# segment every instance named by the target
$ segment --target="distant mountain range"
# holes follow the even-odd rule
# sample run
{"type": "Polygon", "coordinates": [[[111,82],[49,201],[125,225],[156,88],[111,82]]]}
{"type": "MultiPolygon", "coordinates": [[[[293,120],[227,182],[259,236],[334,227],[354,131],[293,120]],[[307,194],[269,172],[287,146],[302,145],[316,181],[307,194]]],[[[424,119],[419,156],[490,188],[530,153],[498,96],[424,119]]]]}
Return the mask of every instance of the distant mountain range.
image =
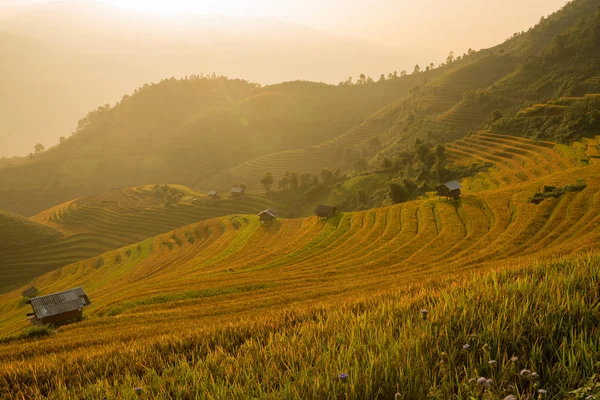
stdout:
{"type": "Polygon", "coordinates": [[[23,156],[33,151],[33,146],[39,142],[48,147],[57,143],[60,136],[69,136],[78,121],[88,111],[106,103],[113,104],[125,94],[146,83],[158,81],[166,77],[215,72],[220,75],[239,77],[264,84],[300,79],[318,81],[335,82],[370,71],[385,73],[396,70],[414,57],[354,40],[325,34],[308,28],[271,19],[191,16],[186,20],[172,21],[155,21],[123,11],[115,11],[92,1],[71,0],[31,6],[0,20],[0,51],[4,55],[0,67],[0,82],[3,94],[0,104],[0,156],[23,156]]]}

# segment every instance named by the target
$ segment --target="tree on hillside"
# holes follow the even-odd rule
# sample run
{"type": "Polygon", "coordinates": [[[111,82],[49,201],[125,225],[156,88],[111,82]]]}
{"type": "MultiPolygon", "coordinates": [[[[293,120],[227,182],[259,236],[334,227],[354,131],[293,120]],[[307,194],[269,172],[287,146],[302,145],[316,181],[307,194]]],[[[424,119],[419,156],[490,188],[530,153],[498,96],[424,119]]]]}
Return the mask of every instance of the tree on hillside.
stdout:
{"type": "Polygon", "coordinates": [[[297,189],[299,185],[299,178],[297,173],[295,172],[291,172],[293,173],[289,173],[289,184],[291,189],[297,189]]]}
{"type": "Polygon", "coordinates": [[[66,140],[66,137],[64,136],[60,136],[59,140],[59,144],[60,142],[61,144],[65,142],[64,141],[66,140]]]}
{"type": "Polygon", "coordinates": [[[261,179],[260,182],[264,187],[267,192],[269,192],[271,186],[274,182],[274,179],[271,172],[265,172],[265,173],[261,179]]]}
{"type": "Polygon", "coordinates": [[[453,63],[455,59],[454,52],[455,51],[450,51],[448,57],[447,55],[446,63],[449,64],[453,63]]]}
{"type": "Polygon", "coordinates": [[[435,64],[434,63],[430,63],[429,68],[430,66],[430,70],[436,69],[435,68],[435,64]]]}
{"type": "Polygon", "coordinates": [[[385,75],[383,74],[381,74],[379,80],[379,82],[385,81],[386,79],[385,75]]]}
{"type": "Polygon", "coordinates": [[[353,85],[353,81],[352,83],[353,78],[351,77],[348,78],[348,79],[339,83],[339,86],[349,86],[353,85]]]}
{"type": "Polygon", "coordinates": [[[45,147],[40,143],[39,143],[35,145],[34,150],[35,148],[35,153],[37,154],[42,152],[45,151],[45,147]]]}
{"type": "Polygon", "coordinates": [[[326,184],[328,184],[334,180],[334,175],[332,171],[327,168],[325,168],[320,173],[322,181],[326,184]]]}
{"type": "Polygon", "coordinates": [[[496,109],[492,111],[491,116],[491,122],[495,122],[502,118],[503,116],[502,112],[498,109],[496,109]]]}
{"type": "Polygon", "coordinates": [[[384,157],[382,161],[382,168],[386,169],[390,169],[393,165],[392,161],[387,157],[384,157]]]}
{"type": "Polygon", "coordinates": [[[391,182],[389,185],[389,193],[390,197],[394,203],[401,203],[409,200],[409,193],[404,185],[399,183],[391,182]]]}
{"type": "Polygon", "coordinates": [[[359,76],[358,81],[357,79],[357,84],[365,84],[367,80],[366,76],[364,75],[366,74],[361,73],[359,76]]]}
{"type": "Polygon", "coordinates": [[[441,144],[437,144],[435,147],[435,152],[439,159],[441,159],[444,157],[445,153],[445,146],[441,144]]]}
{"type": "Polygon", "coordinates": [[[359,171],[360,172],[364,171],[368,169],[368,165],[367,161],[364,158],[360,158],[356,160],[353,165],[355,171],[359,171]]]}
{"type": "Polygon", "coordinates": [[[400,74],[401,78],[402,77],[407,75],[407,71],[403,69],[400,74]]]}
{"type": "Polygon", "coordinates": [[[284,191],[288,189],[289,187],[289,173],[285,175],[279,180],[278,185],[279,189],[284,191]]]}
{"type": "Polygon", "coordinates": [[[419,65],[417,65],[419,64],[415,65],[413,72],[413,74],[417,74],[421,72],[421,69],[419,65]]]}

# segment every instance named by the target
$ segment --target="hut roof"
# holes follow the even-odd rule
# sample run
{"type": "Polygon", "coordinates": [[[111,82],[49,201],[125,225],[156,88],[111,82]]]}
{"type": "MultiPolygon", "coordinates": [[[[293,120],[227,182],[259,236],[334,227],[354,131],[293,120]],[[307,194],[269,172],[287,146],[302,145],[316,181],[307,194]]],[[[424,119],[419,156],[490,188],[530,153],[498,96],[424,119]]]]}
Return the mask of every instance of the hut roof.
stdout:
{"type": "Polygon", "coordinates": [[[332,211],[337,210],[337,208],[333,206],[327,205],[317,205],[315,209],[314,208],[314,213],[319,214],[326,214],[332,211]]]}
{"type": "Polygon", "coordinates": [[[66,291],[33,298],[27,302],[31,304],[35,314],[39,318],[44,318],[80,309],[91,304],[90,300],[81,287],[77,287],[66,291]]]}
{"type": "Polygon", "coordinates": [[[244,192],[244,188],[236,187],[232,187],[231,189],[231,193],[242,193],[244,192]]]}
{"type": "Polygon", "coordinates": [[[219,195],[219,192],[215,191],[210,191],[206,194],[209,196],[214,196],[219,195]]]}
{"type": "Polygon", "coordinates": [[[269,208],[269,209],[263,211],[256,215],[260,216],[264,215],[268,215],[274,218],[277,218],[278,216],[278,215],[275,210],[269,208]]]}
{"type": "Polygon", "coordinates": [[[461,189],[462,187],[462,185],[457,181],[450,181],[445,183],[441,186],[446,186],[448,189],[453,190],[461,189]]]}

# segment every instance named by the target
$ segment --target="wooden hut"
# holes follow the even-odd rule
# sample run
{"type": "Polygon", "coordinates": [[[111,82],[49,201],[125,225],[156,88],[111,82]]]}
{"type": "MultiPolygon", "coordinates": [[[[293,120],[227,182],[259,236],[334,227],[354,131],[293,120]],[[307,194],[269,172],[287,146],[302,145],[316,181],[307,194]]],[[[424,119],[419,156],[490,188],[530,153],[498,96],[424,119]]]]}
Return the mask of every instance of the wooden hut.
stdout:
{"type": "Polygon", "coordinates": [[[209,191],[207,194],[208,198],[212,200],[216,200],[220,199],[221,195],[219,192],[215,191],[209,191]]]}
{"type": "Polygon", "coordinates": [[[261,223],[267,224],[271,224],[278,216],[278,214],[273,210],[269,208],[269,209],[263,211],[258,214],[261,223]]]}
{"type": "Polygon", "coordinates": [[[237,187],[232,187],[230,193],[231,193],[231,197],[238,198],[244,197],[245,193],[245,188],[237,187]]]}
{"type": "Polygon", "coordinates": [[[34,286],[32,286],[22,292],[23,297],[31,298],[35,297],[39,293],[38,289],[34,286]]]}
{"type": "Polygon", "coordinates": [[[437,192],[438,196],[443,197],[447,199],[460,199],[462,185],[457,181],[451,181],[443,184],[437,187],[437,192]]]}
{"type": "Polygon", "coordinates": [[[83,313],[83,308],[92,304],[81,287],[77,287],[66,291],[38,297],[31,298],[27,303],[32,305],[33,313],[27,314],[28,319],[35,325],[51,324],[58,325],[74,320],[81,320],[83,313]]]}
{"type": "Polygon", "coordinates": [[[317,206],[314,210],[314,212],[320,220],[321,219],[327,219],[332,217],[336,215],[338,210],[336,207],[327,205],[317,205],[317,206]]]}

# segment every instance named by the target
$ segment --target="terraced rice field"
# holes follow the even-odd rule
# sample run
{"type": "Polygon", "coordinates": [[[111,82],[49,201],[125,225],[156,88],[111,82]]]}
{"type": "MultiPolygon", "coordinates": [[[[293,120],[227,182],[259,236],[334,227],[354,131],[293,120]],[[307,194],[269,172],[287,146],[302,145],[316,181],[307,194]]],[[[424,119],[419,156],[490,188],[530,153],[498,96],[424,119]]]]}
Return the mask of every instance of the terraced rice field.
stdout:
{"type": "MultiPolygon", "coordinates": [[[[341,214],[325,222],[314,218],[280,219],[270,226],[262,226],[255,215],[241,214],[208,219],[59,268],[30,281],[44,294],[82,285],[92,301],[83,322],[60,327],[52,334],[35,340],[15,337],[0,340],[0,379],[34,397],[52,396],[101,398],[118,386],[118,396],[135,398],[132,388],[143,382],[145,389],[159,397],[202,395],[215,390],[215,398],[228,398],[231,381],[241,398],[247,386],[232,370],[234,364],[266,359],[260,343],[286,344],[291,350],[320,333],[330,339],[306,347],[326,349],[337,361],[324,366],[328,375],[346,367],[358,377],[368,377],[373,365],[391,366],[378,346],[387,346],[409,330],[426,343],[446,340],[438,332],[422,335],[418,310],[423,297],[431,295],[429,309],[450,298],[438,291],[441,284],[462,274],[501,268],[511,284],[515,279],[509,266],[532,265],[557,256],[598,250],[600,241],[600,162],[579,163],[580,144],[571,148],[482,131],[449,147],[448,153],[456,164],[481,160],[497,165],[483,175],[494,184],[484,189],[482,177],[464,181],[467,190],[458,202],[431,198],[372,210],[341,214]],[[342,325],[333,323],[324,333],[321,318],[344,315],[345,310],[316,312],[322,307],[350,307],[360,311],[381,292],[393,297],[381,306],[390,311],[400,298],[412,300],[402,314],[392,311],[385,318],[371,317],[384,327],[401,315],[417,315],[380,340],[383,328],[365,330],[366,317],[357,316],[351,338],[340,338],[342,325]],[[562,186],[584,179],[587,188],[534,204],[528,199],[544,185],[562,186]],[[290,341],[279,334],[282,327],[300,330],[290,341]],[[354,356],[339,362],[339,355],[346,347],[356,352],[354,356]],[[204,375],[194,375],[189,366],[207,369],[204,375]],[[77,387],[91,387],[89,394],[78,391],[77,387]]],[[[127,215],[126,210],[153,208],[152,186],[107,195],[95,202],[77,200],[35,217],[73,230],[69,235],[101,235],[102,231],[75,233],[93,205],[113,201],[113,213],[127,215]]],[[[498,325],[498,311],[508,296],[523,296],[522,288],[506,292],[488,278],[484,282],[471,278],[479,286],[467,304],[486,311],[490,322],[481,324],[505,332],[514,321],[503,314],[498,325]],[[484,297],[491,294],[502,300],[491,306],[484,297]]],[[[312,370],[321,364],[307,351],[289,351],[274,365],[271,361],[257,362],[249,381],[280,382],[297,369],[312,370]]],[[[561,315],[584,300],[568,301],[584,281],[588,283],[586,296],[594,296],[596,272],[589,272],[584,255],[576,266],[580,274],[575,283],[569,265],[561,266],[563,285],[543,293],[560,297],[561,313],[545,312],[541,315],[561,315]]],[[[23,334],[29,323],[25,317],[29,309],[18,290],[0,295],[0,337],[23,334]]],[[[529,301],[541,294],[536,285],[552,285],[555,278],[543,275],[544,267],[538,267],[525,284],[531,293],[514,312],[522,318],[538,320],[529,301]]],[[[443,312],[463,316],[459,338],[453,336],[454,360],[462,360],[460,345],[474,340],[482,328],[474,327],[468,309],[452,307],[443,312]]],[[[195,192],[186,188],[172,187],[160,190],[178,204],[194,203],[195,192]]],[[[586,353],[572,351],[562,365],[580,365],[579,355],[585,354],[587,372],[576,382],[585,381],[596,362],[588,355],[598,353],[589,347],[586,353]]],[[[343,393],[343,387],[324,387],[310,373],[302,378],[311,383],[312,393],[343,393]]],[[[516,333],[520,351],[534,358],[539,344],[536,335],[521,349],[523,335],[516,333]]],[[[565,334],[550,317],[556,342],[545,345],[557,349],[565,334]]],[[[275,384],[267,390],[295,397],[303,397],[275,384]]],[[[548,377],[555,364],[545,365],[538,356],[534,361],[548,377]]],[[[498,348],[502,363],[512,357],[514,350],[498,348]]],[[[440,352],[449,349],[443,345],[430,355],[438,364],[440,352]]],[[[448,322],[448,339],[458,322],[448,322]]],[[[590,297],[589,315],[598,310],[590,297]]],[[[106,219],[107,228],[116,221],[101,213],[106,219]]],[[[455,291],[465,293],[461,286],[453,286],[455,291]]],[[[593,322],[595,318],[573,318],[593,322]]],[[[5,386],[0,393],[12,393],[5,386]]],[[[513,328],[521,331],[523,322],[513,328]]],[[[486,367],[490,355],[484,354],[486,367]]]]}
{"type": "MultiPolygon", "coordinates": [[[[482,131],[447,145],[448,157],[451,162],[457,165],[467,166],[476,163],[488,163],[493,166],[486,172],[482,172],[471,178],[465,179],[463,183],[463,191],[476,192],[528,182],[574,168],[580,165],[580,160],[577,156],[577,150],[559,146],[551,142],[539,141],[534,141],[524,138],[496,133],[482,131]]],[[[573,146],[578,147],[578,142],[573,146]]]]}
{"type": "MultiPolygon", "coordinates": [[[[353,296],[466,271],[516,263],[534,257],[542,257],[597,248],[600,236],[600,164],[579,165],[553,149],[555,145],[482,132],[450,147],[453,154],[490,160],[502,165],[498,173],[505,173],[512,181],[486,190],[467,190],[461,201],[420,200],[384,208],[340,215],[325,222],[313,218],[281,220],[268,228],[260,225],[256,215],[241,215],[216,218],[186,226],[141,242],[70,265],[35,279],[32,283],[46,293],[81,285],[87,290],[94,304],[87,311],[88,321],[65,329],[59,336],[72,347],[89,346],[89,338],[93,331],[95,351],[101,351],[102,343],[196,330],[199,324],[230,320],[254,314],[259,310],[269,312],[284,307],[353,296]],[[572,183],[582,178],[588,186],[584,190],[545,200],[539,205],[529,203],[529,199],[543,184],[560,186],[572,183]],[[548,172],[537,176],[533,171],[538,169],[548,172]],[[519,167],[526,179],[517,178],[519,167]]],[[[0,295],[0,335],[13,333],[27,326],[24,314],[28,311],[16,292],[0,295]]],[[[4,357],[21,357],[14,354],[0,353],[4,357]]]]}
{"type": "MultiPolygon", "coordinates": [[[[339,150],[348,147],[360,148],[365,145],[370,139],[383,133],[382,127],[375,121],[368,121],[333,139],[316,146],[303,149],[284,151],[269,154],[246,162],[212,178],[209,182],[218,182],[220,177],[227,176],[227,182],[232,181],[244,182],[249,188],[254,189],[260,188],[260,180],[265,172],[270,171],[277,182],[287,171],[300,173],[307,172],[319,172],[326,168],[332,169],[340,163],[342,154],[339,150]]],[[[206,186],[207,182],[200,185],[206,186]]]]}
{"type": "Polygon", "coordinates": [[[206,195],[183,186],[170,185],[168,190],[157,194],[153,185],[117,190],[104,195],[87,197],[71,201],[45,211],[31,218],[32,221],[51,226],[65,233],[62,239],[50,243],[15,246],[5,249],[0,254],[0,290],[4,290],[15,282],[21,284],[38,275],[68,264],[95,256],[106,251],[134,243],[191,223],[231,214],[254,214],[267,208],[273,208],[283,213],[286,211],[271,202],[255,197],[236,199],[208,200],[206,195]]]}

